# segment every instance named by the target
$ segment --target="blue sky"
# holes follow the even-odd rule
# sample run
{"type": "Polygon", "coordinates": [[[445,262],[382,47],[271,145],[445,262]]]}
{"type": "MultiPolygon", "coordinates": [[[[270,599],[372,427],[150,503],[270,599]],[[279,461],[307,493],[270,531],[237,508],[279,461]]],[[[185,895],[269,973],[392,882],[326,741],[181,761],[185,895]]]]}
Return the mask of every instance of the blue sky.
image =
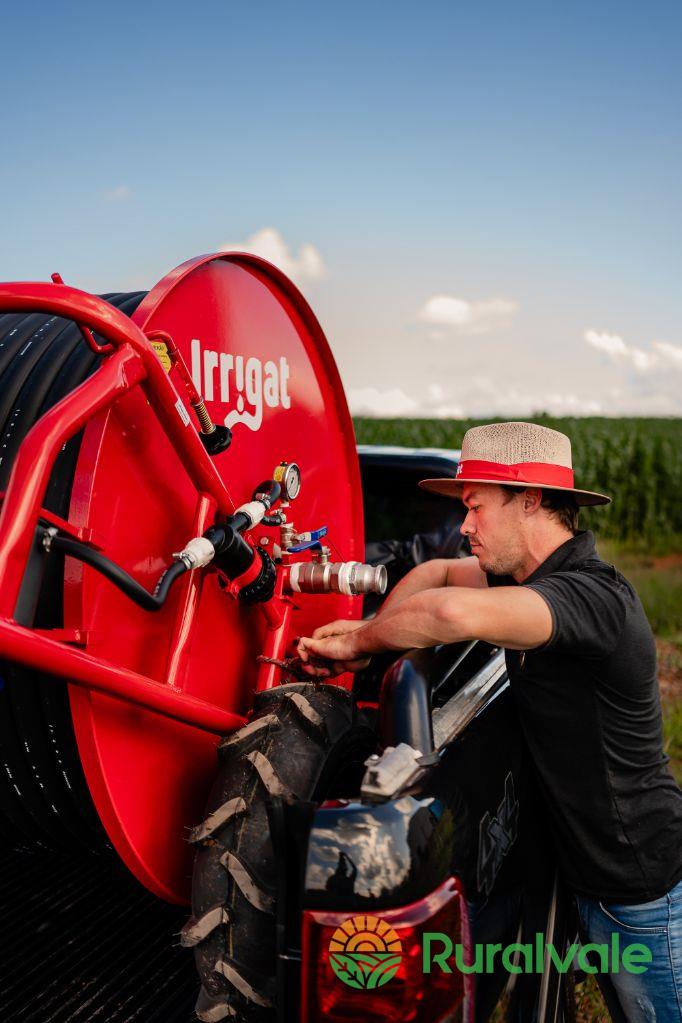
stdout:
{"type": "Polygon", "coordinates": [[[416,414],[567,412],[682,414],[682,334],[680,316],[682,6],[678,3],[366,3],[184,3],[17,5],[3,13],[0,191],[0,279],[45,278],[56,268],[73,284],[99,291],[150,286],[171,267],[192,255],[233,243],[265,250],[297,279],[326,328],[354,409],[416,414]]]}

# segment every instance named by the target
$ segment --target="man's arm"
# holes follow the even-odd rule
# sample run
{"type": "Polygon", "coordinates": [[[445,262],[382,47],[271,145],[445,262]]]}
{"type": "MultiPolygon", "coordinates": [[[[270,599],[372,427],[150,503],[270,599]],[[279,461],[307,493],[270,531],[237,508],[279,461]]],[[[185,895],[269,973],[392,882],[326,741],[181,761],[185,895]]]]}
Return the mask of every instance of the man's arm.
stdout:
{"type": "Polygon", "coordinates": [[[469,587],[432,589],[411,596],[351,633],[319,639],[305,638],[300,642],[299,652],[303,661],[310,654],[338,662],[354,661],[385,650],[402,650],[475,639],[483,640],[497,646],[513,649],[532,649],[548,641],[552,633],[552,615],[546,602],[539,594],[525,587],[501,587],[490,589],[469,587]]]}
{"type": "MultiPolygon", "coordinates": [[[[382,604],[372,621],[394,612],[402,603],[426,591],[436,591],[440,588],[457,586],[475,588],[487,587],[487,576],[480,568],[476,557],[453,559],[433,559],[416,566],[402,578],[382,604]]],[[[316,629],[311,639],[317,642],[350,634],[366,627],[367,622],[360,620],[341,619],[332,621],[316,629]]],[[[346,671],[356,671],[368,665],[368,655],[355,658],[343,659],[329,658],[335,662],[330,671],[319,667],[315,674],[328,676],[346,671]]],[[[299,655],[305,660],[304,647],[299,646],[299,655]]]]}
{"type": "Polygon", "coordinates": [[[450,586],[487,587],[487,577],[480,568],[476,557],[456,559],[433,559],[416,566],[407,573],[396,585],[381,606],[376,615],[382,615],[388,610],[393,609],[405,599],[417,593],[427,590],[450,586]]]}

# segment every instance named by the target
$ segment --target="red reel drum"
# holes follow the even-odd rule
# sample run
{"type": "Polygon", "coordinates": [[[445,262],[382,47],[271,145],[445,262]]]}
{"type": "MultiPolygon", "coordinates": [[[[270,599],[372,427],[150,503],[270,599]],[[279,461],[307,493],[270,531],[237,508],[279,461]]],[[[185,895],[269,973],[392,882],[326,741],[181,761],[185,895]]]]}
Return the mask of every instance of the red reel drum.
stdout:
{"type": "MultiPolygon", "coordinates": [[[[213,460],[236,507],[245,502],[282,460],[298,463],[302,472],[301,493],[285,511],[300,532],[327,526],[333,561],[364,560],[361,486],[353,430],[340,378],[321,328],[299,291],[274,266],[248,254],[221,254],[196,258],[175,269],[151,290],[132,317],[144,332],[161,331],[171,336],[181,352],[214,422],[233,429],[232,445],[213,460]]],[[[192,852],[185,838],[201,817],[215,769],[216,736],[101,693],[70,685],[70,698],[78,747],[96,808],[119,855],[143,884],[167,901],[188,901],[192,852]]],[[[251,705],[266,621],[258,607],[242,605],[221,590],[216,572],[188,574],[181,579],[160,612],[143,611],[93,569],[67,558],[65,577],[65,626],[85,629],[85,651],[244,716],[251,705]],[[173,639],[179,639],[175,656],[168,655],[173,639]]],[[[175,551],[210,526],[209,502],[197,494],[139,387],[86,427],[75,474],[69,519],[77,526],[87,527],[106,553],[150,590],[175,551]]],[[[338,594],[296,595],[291,622],[291,639],[335,618],[360,616],[360,600],[338,594]]],[[[277,541],[278,531],[259,526],[252,535],[277,541]]],[[[190,422],[185,403],[177,403],[178,415],[190,422]]],[[[161,360],[169,368],[161,346],[157,346],[161,360]]]]}

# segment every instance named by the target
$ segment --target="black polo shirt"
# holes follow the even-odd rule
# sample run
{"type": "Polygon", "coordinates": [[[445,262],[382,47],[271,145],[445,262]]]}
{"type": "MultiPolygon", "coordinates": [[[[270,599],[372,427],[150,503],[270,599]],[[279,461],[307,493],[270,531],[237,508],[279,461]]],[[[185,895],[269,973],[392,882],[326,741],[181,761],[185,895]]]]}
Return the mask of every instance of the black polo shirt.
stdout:
{"type": "MultiPolygon", "coordinates": [[[[668,770],[662,743],[662,723],[653,634],[635,589],[616,569],[599,558],[591,531],[582,531],[555,550],[522,584],[538,592],[548,604],[553,620],[552,636],[544,646],[526,652],[506,650],[506,663],[525,738],[532,754],[546,802],[559,865],[567,883],[578,891],[608,902],[636,903],[658,899],[682,878],[682,793],[668,770]]],[[[512,577],[487,574],[488,586],[517,585],[512,577]]]]}

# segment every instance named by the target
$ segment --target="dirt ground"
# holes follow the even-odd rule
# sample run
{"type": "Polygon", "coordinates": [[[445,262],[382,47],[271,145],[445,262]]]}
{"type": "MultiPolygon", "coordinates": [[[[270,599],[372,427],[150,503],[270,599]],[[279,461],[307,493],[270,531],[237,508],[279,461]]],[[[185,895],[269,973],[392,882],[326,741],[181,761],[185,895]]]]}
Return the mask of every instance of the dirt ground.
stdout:
{"type": "Polygon", "coordinates": [[[667,703],[682,700],[682,655],[678,644],[662,639],[657,639],[659,680],[662,702],[667,703]]]}

